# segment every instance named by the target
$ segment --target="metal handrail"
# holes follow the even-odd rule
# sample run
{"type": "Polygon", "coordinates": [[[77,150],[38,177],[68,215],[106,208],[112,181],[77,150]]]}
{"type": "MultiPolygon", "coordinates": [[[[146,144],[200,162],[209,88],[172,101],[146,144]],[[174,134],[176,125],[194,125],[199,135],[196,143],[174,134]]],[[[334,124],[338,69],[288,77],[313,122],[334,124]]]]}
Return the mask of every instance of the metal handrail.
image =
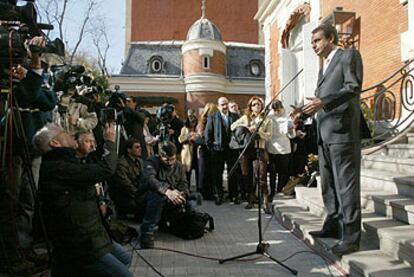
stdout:
{"type": "Polygon", "coordinates": [[[412,73],[414,70],[414,66],[410,67],[414,60],[411,59],[388,77],[382,81],[365,89],[361,93],[361,109],[363,110],[365,119],[367,121],[372,137],[371,139],[362,141],[364,149],[381,149],[382,147],[395,140],[395,138],[404,134],[414,121],[414,76],[412,73]]]}

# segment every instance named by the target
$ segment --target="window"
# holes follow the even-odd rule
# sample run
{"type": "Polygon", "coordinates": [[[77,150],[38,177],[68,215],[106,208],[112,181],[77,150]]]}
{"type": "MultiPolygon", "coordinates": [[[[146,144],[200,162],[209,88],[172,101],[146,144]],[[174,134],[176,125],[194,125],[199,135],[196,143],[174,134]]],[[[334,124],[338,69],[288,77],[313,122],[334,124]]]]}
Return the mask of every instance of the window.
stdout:
{"type": "Polygon", "coordinates": [[[164,62],[162,57],[160,56],[152,56],[149,61],[148,63],[149,65],[149,69],[150,73],[160,73],[163,71],[164,67],[164,62]]]}
{"type": "Polygon", "coordinates": [[[262,65],[260,61],[258,60],[251,60],[249,66],[251,76],[252,75],[256,77],[260,76],[262,72],[262,65]]]}
{"type": "Polygon", "coordinates": [[[160,62],[158,59],[154,59],[156,60],[152,61],[151,68],[153,72],[160,72],[162,68],[161,60],[160,62]]]}
{"type": "Polygon", "coordinates": [[[202,65],[203,69],[210,69],[210,57],[208,56],[203,56],[202,58],[202,62],[203,64],[202,65]]]}

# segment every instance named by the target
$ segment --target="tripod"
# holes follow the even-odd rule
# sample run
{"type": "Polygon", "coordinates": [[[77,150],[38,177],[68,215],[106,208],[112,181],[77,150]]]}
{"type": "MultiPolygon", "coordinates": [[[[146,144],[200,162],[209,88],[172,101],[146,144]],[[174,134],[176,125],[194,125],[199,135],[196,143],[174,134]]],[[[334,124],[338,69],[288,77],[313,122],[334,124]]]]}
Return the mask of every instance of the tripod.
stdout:
{"type": "Polygon", "coordinates": [[[255,132],[253,132],[250,138],[245,147],[241,152],[235,164],[228,174],[229,179],[235,171],[241,158],[244,154],[254,138],[256,142],[256,159],[258,163],[255,181],[255,185],[257,186],[258,198],[259,198],[258,217],[258,243],[255,251],[250,252],[243,254],[219,260],[220,265],[227,262],[254,255],[262,255],[275,262],[292,273],[293,275],[297,275],[298,271],[286,265],[280,261],[273,257],[268,253],[268,249],[270,245],[263,240],[262,229],[262,214],[261,216],[263,199],[262,190],[260,183],[260,157],[261,155],[259,147],[258,131],[263,124],[270,110],[270,106],[274,99],[276,99],[278,95],[298,77],[303,70],[302,68],[272,99],[267,105],[264,110],[264,116],[258,125],[255,132]]]}

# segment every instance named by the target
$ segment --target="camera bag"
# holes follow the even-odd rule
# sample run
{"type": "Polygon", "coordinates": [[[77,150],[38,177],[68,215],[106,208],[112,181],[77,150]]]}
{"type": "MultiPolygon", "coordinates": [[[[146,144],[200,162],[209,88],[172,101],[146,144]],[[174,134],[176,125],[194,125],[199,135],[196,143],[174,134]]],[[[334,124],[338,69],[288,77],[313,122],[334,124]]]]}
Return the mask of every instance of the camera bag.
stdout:
{"type": "Polygon", "coordinates": [[[214,230],[214,219],[210,214],[193,210],[178,213],[176,219],[170,222],[169,223],[168,231],[172,234],[184,239],[189,240],[200,238],[207,232],[210,232],[214,230]]]}

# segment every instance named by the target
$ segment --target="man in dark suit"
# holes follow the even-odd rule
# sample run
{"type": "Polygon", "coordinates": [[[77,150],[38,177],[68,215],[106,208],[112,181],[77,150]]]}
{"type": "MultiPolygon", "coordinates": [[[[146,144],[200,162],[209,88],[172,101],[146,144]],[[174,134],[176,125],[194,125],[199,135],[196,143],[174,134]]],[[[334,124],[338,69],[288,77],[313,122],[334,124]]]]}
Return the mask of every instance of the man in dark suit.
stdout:
{"type": "Polygon", "coordinates": [[[359,101],[362,83],[363,68],[361,56],[356,49],[341,49],[337,47],[338,37],[335,27],[328,25],[321,25],[312,31],[312,46],[316,54],[324,60],[324,65],[319,74],[315,97],[309,97],[310,102],[302,108],[304,114],[312,115],[316,113],[319,161],[320,167],[322,195],[327,212],[327,216],[323,225],[322,230],[310,232],[311,236],[340,238],[339,242],[332,247],[332,252],[338,255],[342,255],[358,250],[361,230],[360,179],[360,161],[361,157],[360,136],[360,126],[361,114],[359,101]]]}
{"type": "MultiPolygon", "coordinates": [[[[231,124],[237,120],[239,116],[236,114],[229,112],[228,105],[228,99],[224,97],[220,97],[217,102],[217,106],[219,111],[208,117],[204,133],[205,141],[207,148],[211,151],[212,155],[213,168],[212,169],[213,190],[216,198],[216,204],[221,206],[223,199],[223,180],[222,176],[224,169],[224,164],[225,162],[229,171],[232,167],[236,159],[237,153],[233,150],[229,148],[229,145],[231,134],[230,128],[231,124]]],[[[229,183],[229,189],[230,197],[236,198],[238,192],[233,191],[236,187],[236,176],[233,175],[228,181],[229,183]]]]}

